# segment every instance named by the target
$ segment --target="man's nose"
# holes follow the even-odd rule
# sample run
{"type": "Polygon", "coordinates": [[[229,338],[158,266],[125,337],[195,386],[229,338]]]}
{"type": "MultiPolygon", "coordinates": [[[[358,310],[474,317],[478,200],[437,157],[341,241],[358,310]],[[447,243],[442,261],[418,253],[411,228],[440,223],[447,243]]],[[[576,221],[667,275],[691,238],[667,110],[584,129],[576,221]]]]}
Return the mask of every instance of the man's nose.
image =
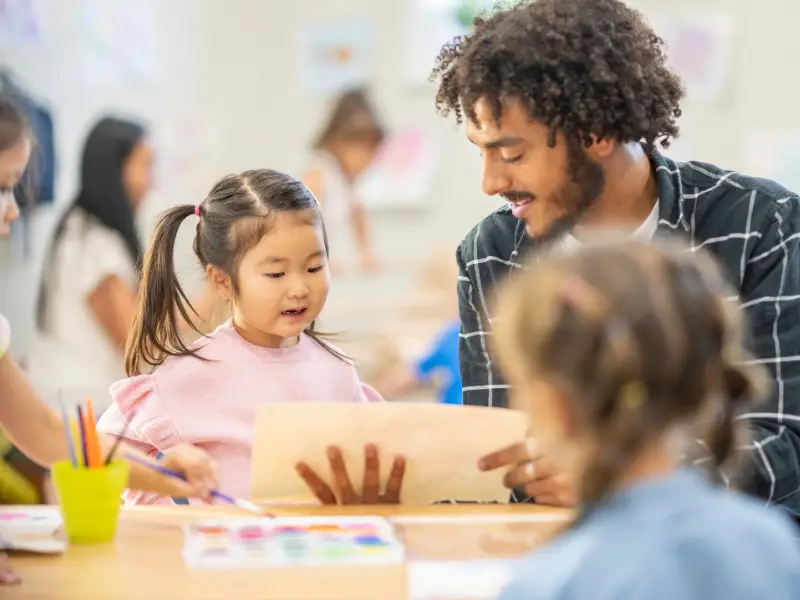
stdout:
{"type": "Polygon", "coordinates": [[[483,160],[482,177],[482,188],[485,195],[490,196],[497,195],[512,189],[512,181],[503,167],[491,158],[485,156],[483,160]]]}

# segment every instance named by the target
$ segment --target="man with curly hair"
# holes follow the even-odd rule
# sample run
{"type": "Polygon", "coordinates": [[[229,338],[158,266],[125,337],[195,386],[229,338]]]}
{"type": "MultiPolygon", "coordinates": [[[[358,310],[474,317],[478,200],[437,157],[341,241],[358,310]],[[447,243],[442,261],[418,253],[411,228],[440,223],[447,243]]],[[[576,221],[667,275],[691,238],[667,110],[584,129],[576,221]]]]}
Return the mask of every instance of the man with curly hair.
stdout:
{"type": "MultiPolygon", "coordinates": [[[[551,244],[576,245],[589,226],[605,225],[626,228],[639,238],[682,235],[694,249],[705,247],[717,257],[737,289],[748,314],[757,361],[769,367],[774,378],[773,393],[758,413],[741,415],[751,425],[750,472],[741,487],[800,516],[800,204],[797,196],[774,182],[751,178],[707,164],[673,162],[659,153],[677,133],[683,89],[679,78],[665,67],[665,46],[639,13],[617,0],[536,0],[476,20],[473,32],[443,47],[432,76],[438,84],[437,109],[465,123],[468,139],[483,151],[483,192],[503,198],[507,204],[485,217],[459,245],[460,358],[464,404],[506,407],[508,387],[497,372],[489,351],[492,316],[487,305],[493,286],[519,267],[521,258],[551,244]]],[[[482,460],[481,469],[509,468],[505,482],[514,489],[513,499],[560,505],[572,502],[572,484],[554,470],[550,461],[530,442],[502,450],[482,460]]]]}

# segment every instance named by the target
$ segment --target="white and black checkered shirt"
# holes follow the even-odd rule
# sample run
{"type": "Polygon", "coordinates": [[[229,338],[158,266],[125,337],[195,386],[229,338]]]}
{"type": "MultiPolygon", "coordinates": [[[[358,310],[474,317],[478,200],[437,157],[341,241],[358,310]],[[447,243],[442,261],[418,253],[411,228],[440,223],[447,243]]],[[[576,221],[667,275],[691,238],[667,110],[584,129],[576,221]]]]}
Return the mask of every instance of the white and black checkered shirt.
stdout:
{"type": "MultiPolygon", "coordinates": [[[[683,236],[693,249],[705,248],[715,255],[739,292],[739,298],[747,312],[756,362],[767,366],[776,380],[770,397],[756,412],[742,415],[751,427],[755,476],[746,483],[747,490],[771,503],[781,504],[796,516],[800,516],[800,197],[771,181],[752,178],[703,163],[676,163],[656,153],[650,157],[656,171],[659,190],[659,221],[656,236],[683,236]]],[[[488,347],[492,319],[486,303],[493,287],[519,266],[519,255],[531,246],[522,222],[514,217],[507,206],[489,215],[466,236],[457,250],[461,328],[459,353],[465,405],[507,407],[508,386],[497,372],[488,347]]],[[[517,492],[513,499],[524,500],[517,492]]]]}

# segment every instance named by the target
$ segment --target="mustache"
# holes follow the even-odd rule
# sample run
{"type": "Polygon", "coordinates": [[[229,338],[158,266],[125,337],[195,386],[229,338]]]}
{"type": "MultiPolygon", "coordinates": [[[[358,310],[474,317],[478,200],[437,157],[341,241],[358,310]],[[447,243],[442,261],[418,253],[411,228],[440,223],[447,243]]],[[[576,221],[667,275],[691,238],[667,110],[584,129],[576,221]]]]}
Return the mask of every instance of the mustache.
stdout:
{"type": "Polygon", "coordinates": [[[508,191],[499,195],[508,202],[516,202],[535,199],[534,195],[528,192],[520,191],[508,191]]]}

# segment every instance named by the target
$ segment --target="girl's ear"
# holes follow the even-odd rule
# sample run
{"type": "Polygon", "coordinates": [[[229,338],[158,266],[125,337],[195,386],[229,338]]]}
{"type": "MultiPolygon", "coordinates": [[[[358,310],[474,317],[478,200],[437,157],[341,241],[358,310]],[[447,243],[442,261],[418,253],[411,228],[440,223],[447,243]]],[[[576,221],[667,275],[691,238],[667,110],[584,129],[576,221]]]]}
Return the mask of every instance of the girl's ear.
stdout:
{"type": "Polygon", "coordinates": [[[226,301],[230,301],[233,295],[232,290],[232,283],[229,275],[217,267],[209,264],[206,268],[206,274],[214,289],[219,297],[226,301]]]}

